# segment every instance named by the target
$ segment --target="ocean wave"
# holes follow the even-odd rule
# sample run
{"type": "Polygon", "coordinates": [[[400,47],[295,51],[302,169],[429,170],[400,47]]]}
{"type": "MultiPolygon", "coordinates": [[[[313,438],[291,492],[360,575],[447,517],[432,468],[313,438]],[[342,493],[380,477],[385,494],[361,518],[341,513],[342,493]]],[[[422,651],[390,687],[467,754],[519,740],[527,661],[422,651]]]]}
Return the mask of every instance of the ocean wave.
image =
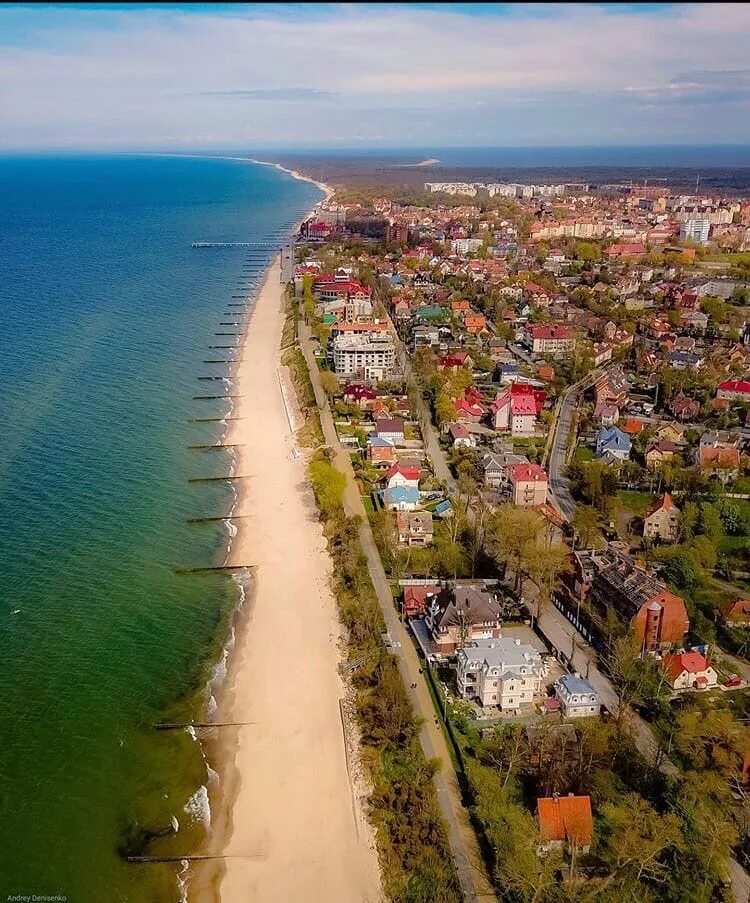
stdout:
{"type": "Polygon", "coordinates": [[[208,830],[211,825],[211,812],[207,787],[202,784],[188,800],[184,807],[184,811],[191,817],[194,822],[201,824],[208,830]]]}
{"type": "Polygon", "coordinates": [[[183,859],[181,862],[181,866],[180,870],[177,874],[177,883],[180,903],[188,903],[188,889],[191,876],[192,878],[192,873],[189,860],[183,859]]]}

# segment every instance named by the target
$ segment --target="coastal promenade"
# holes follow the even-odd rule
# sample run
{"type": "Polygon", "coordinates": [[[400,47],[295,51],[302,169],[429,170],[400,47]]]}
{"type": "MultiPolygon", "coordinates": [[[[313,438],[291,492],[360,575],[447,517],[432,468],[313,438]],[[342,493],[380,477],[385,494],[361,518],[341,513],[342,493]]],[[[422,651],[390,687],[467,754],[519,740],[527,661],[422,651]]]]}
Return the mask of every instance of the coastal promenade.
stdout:
{"type": "Polygon", "coordinates": [[[236,446],[235,474],[246,478],[237,483],[236,526],[227,565],[252,569],[252,587],[238,621],[235,650],[230,658],[226,689],[219,702],[218,720],[245,724],[227,736],[219,756],[219,804],[212,828],[210,852],[225,856],[219,889],[221,903],[294,900],[379,901],[382,897],[375,840],[362,807],[368,789],[360,782],[356,749],[347,748],[340,705],[347,691],[339,675],[342,639],[336,603],[330,588],[331,563],[306,471],[306,461],[295,449],[293,392],[285,400],[280,375],[280,341],[285,316],[278,258],[270,268],[251,314],[244,350],[234,375],[237,400],[226,442],[236,446]]]}
{"type": "Polygon", "coordinates": [[[361,517],[359,537],[368,565],[368,570],[377,595],[405,687],[414,711],[422,721],[420,738],[426,758],[438,760],[441,766],[434,779],[441,812],[448,829],[448,837],[464,899],[470,901],[496,899],[481,856],[475,832],[470,823],[467,810],[463,804],[456,774],[445,737],[435,715],[434,705],[421,670],[420,661],[410,635],[396,612],[391,591],[356,482],[349,453],[341,446],[321,381],[308,326],[300,322],[300,344],[307,363],[320,415],[325,442],[334,452],[336,466],[347,478],[344,506],[347,515],[361,517]]]}

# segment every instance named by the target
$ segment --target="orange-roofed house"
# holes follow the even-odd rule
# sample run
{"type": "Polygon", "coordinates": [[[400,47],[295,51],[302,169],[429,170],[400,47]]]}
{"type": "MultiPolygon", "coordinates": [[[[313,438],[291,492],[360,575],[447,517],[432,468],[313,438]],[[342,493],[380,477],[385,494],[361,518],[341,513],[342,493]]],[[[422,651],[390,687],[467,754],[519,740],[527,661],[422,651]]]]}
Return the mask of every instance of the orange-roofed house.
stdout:
{"type": "Polygon", "coordinates": [[[702,690],[716,687],[718,680],[717,674],[707,659],[699,653],[692,651],[664,656],[661,663],[671,687],[675,690],[697,689],[702,690]]]}
{"type": "Polygon", "coordinates": [[[467,331],[473,334],[479,334],[486,330],[486,320],[483,314],[469,313],[464,318],[464,326],[467,331]]]}
{"type": "Polygon", "coordinates": [[[632,436],[636,435],[642,431],[644,427],[644,423],[634,418],[630,418],[623,424],[619,424],[622,431],[632,436]]]}
{"type": "Polygon", "coordinates": [[[571,794],[566,796],[543,798],[537,799],[537,811],[541,841],[540,852],[547,852],[553,849],[566,847],[585,853],[589,851],[593,840],[593,820],[590,796],[575,796],[571,794]]]}
{"type": "Polygon", "coordinates": [[[739,599],[725,603],[721,607],[721,612],[724,622],[728,627],[735,628],[746,628],[750,627],[750,599],[739,599]]]}
{"type": "Polygon", "coordinates": [[[664,589],[642,604],[633,621],[634,631],[646,651],[681,643],[689,628],[689,620],[684,599],[664,589]]]}
{"type": "Polygon", "coordinates": [[[713,447],[699,446],[699,464],[702,469],[713,471],[724,483],[736,477],[739,471],[740,463],[740,456],[739,451],[736,447],[717,446],[713,447]]]}
{"type": "Polygon", "coordinates": [[[470,312],[471,308],[470,304],[468,300],[456,300],[451,302],[451,309],[454,314],[459,313],[470,312]]]}

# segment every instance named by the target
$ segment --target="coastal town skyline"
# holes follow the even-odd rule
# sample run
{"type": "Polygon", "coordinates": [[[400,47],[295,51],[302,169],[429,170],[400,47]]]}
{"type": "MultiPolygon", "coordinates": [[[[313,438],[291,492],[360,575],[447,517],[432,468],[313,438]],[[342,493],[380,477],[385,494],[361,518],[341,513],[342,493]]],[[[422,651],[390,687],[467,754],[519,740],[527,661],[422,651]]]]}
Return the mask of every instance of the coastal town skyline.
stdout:
{"type": "Polygon", "coordinates": [[[750,70],[745,59],[750,10],[746,4],[596,4],[592,5],[436,4],[234,4],[166,4],[161,8],[135,3],[4,7],[0,13],[0,81],[14,88],[1,93],[0,112],[4,125],[0,149],[195,149],[237,146],[291,148],[723,144],[750,144],[750,70]]]}

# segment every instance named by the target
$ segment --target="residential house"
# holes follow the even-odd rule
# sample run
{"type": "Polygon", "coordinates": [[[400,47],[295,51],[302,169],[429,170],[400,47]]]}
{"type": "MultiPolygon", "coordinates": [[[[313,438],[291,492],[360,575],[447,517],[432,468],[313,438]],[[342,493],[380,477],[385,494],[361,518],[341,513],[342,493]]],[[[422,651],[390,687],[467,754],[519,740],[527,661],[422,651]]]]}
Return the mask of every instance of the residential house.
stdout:
{"type": "Polygon", "coordinates": [[[671,414],[683,423],[695,420],[699,413],[701,408],[700,403],[693,398],[689,398],[681,392],[671,400],[667,406],[671,414]]]}
{"type": "Polygon", "coordinates": [[[704,656],[695,650],[665,655],[660,663],[666,674],[668,683],[675,690],[695,689],[700,690],[716,687],[718,680],[716,671],[704,656]]]}
{"type": "Polygon", "coordinates": [[[481,405],[469,401],[465,399],[461,399],[455,403],[456,415],[458,422],[471,423],[479,423],[485,414],[485,410],[481,405]]]}
{"type": "Polygon", "coordinates": [[[683,444],[685,441],[684,436],[685,428],[680,424],[669,422],[663,422],[655,429],[655,437],[658,441],[671,443],[675,445],[683,444]]]}
{"type": "Polygon", "coordinates": [[[576,334],[572,328],[564,325],[554,324],[539,324],[537,325],[527,325],[524,334],[524,341],[533,353],[557,355],[567,354],[574,349],[576,342],[576,334]]]}
{"type": "Polygon", "coordinates": [[[420,585],[408,585],[404,587],[403,594],[402,611],[405,617],[409,618],[414,617],[420,617],[424,615],[426,610],[426,600],[428,596],[432,596],[439,592],[441,587],[435,584],[422,584],[420,585]]]}
{"type": "Polygon", "coordinates": [[[486,330],[486,320],[483,314],[472,313],[464,316],[463,323],[466,330],[471,334],[478,335],[486,330]]]}
{"type": "Polygon", "coordinates": [[[619,410],[616,405],[603,402],[597,404],[594,413],[594,417],[599,420],[604,427],[613,426],[619,421],[619,410]]]}
{"type": "Polygon", "coordinates": [[[462,698],[476,702],[482,706],[496,706],[505,711],[518,711],[522,706],[531,706],[535,695],[539,694],[543,679],[547,671],[540,654],[530,645],[522,644],[520,639],[508,638],[479,640],[475,645],[466,645],[458,651],[456,675],[458,690],[462,698]]]}
{"type": "Polygon", "coordinates": [[[431,543],[434,535],[432,513],[423,511],[411,512],[398,511],[396,515],[396,520],[399,542],[411,546],[423,546],[431,543]]]}
{"type": "Polygon", "coordinates": [[[750,600],[746,599],[739,599],[725,603],[720,608],[723,621],[727,627],[734,628],[746,628],[750,627],[750,600]]]}
{"type": "Polygon", "coordinates": [[[396,461],[396,451],[393,442],[377,435],[369,435],[367,442],[367,455],[369,462],[376,466],[389,466],[396,461]]]}
{"type": "Polygon", "coordinates": [[[536,464],[524,463],[510,465],[507,470],[513,504],[520,507],[529,508],[534,508],[546,503],[548,486],[548,476],[542,467],[536,464]]]}
{"type": "Polygon", "coordinates": [[[390,440],[393,444],[403,443],[405,439],[404,430],[404,421],[398,418],[379,418],[375,424],[375,432],[378,437],[390,440]]]}
{"type": "Polygon", "coordinates": [[[475,443],[472,435],[464,424],[456,422],[448,424],[448,432],[452,440],[453,447],[474,447],[475,443]]]}
{"type": "Polygon", "coordinates": [[[676,351],[672,351],[669,355],[668,359],[670,366],[680,370],[687,369],[698,369],[703,365],[704,361],[702,355],[694,352],[676,351]]]}
{"type": "Polygon", "coordinates": [[[596,440],[596,456],[602,459],[609,460],[624,461],[629,459],[631,448],[631,441],[629,436],[622,430],[615,426],[600,430],[597,435],[596,440]]]}
{"type": "Polygon", "coordinates": [[[709,471],[725,483],[736,478],[739,472],[740,462],[740,456],[738,447],[722,445],[711,446],[705,445],[701,442],[698,452],[698,462],[702,470],[709,471]]]}
{"type": "Polygon", "coordinates": [[[383,478],[384,483],[386,488],[392,489],[398,486],[405,486],[418,487],[420,476],[420,466],[405,462],[401,463],[397,462],[391,466],[383,478]]]}
{"type": "Polygon", "coordinates": [[[680,510],[673,501],[669,493],[664,493],[664,495],[649,506],[644,514],[643,525],[643,537],[649,539],[656,539],[666,542],[676,542],[679,534],[680,510]]]}
{"type": "Polygon", "coordinates": [[[391,488],[387,486],[382,492],[382,498],[384,507],[388,510],[393,511],[413,511],[418,507],[420,498],[419,489],[413,485],[397,485],[391,488]]]}
{"type": "Polygon", "coordinates": [[[427,596],[425,620],[438,652],[442,654],[450,654],[470,642],[497,639],[501,636],[501,621],[500,606],[490,593],[474,586],[456,585],[451,587],[445,587],[435,594],[427,596]]]}
{"type": "Polygon", "coordinates": [[[629,386],[623,372],[619,370],[613,370],[599,377],[594,384],[595,405],[608,404],[621,408],[627,405],[629,397],[629,386]]]}
{"type": "Polygon", "coordinates": [[[726,380],[719,384],[716,394],[717,398],[730,401],[750,403],[750,381],[744,380],[731,380],[726,380]]]}
{"type": "Polygon", "coordinates": [[[527,457],[507,452],[485,454],[483,458],[484,480],[486,487],[497,490],[507,488],[509,484],[508,467],[517,464],[530,464],[527,457]]]}
{"type": "Polygon", "coordinates": [[[541,853],[564,848],[582,853],[589,852],[593,839],[593,820],[590,796],[565,795],[537,799],[537,812],[541,840],[540,849],[541,853]]]}
{"type": "Polygon", "coordinates": [[[646,464],[649,469],[657,469],[674,457],[675,451],[675,447],[674,443],[666,441],[657,441],[649,444],[644,455],[646,464]]]}
{"type": "Polygon", "coordinates": [[[587,680],[576,674],[564,674],[555,684],[555,693],[560,702],[563,716],[568,718],[583,717],[591,717],[599,714],[601,707],[601,702],[597,692],[587,680]]]}

